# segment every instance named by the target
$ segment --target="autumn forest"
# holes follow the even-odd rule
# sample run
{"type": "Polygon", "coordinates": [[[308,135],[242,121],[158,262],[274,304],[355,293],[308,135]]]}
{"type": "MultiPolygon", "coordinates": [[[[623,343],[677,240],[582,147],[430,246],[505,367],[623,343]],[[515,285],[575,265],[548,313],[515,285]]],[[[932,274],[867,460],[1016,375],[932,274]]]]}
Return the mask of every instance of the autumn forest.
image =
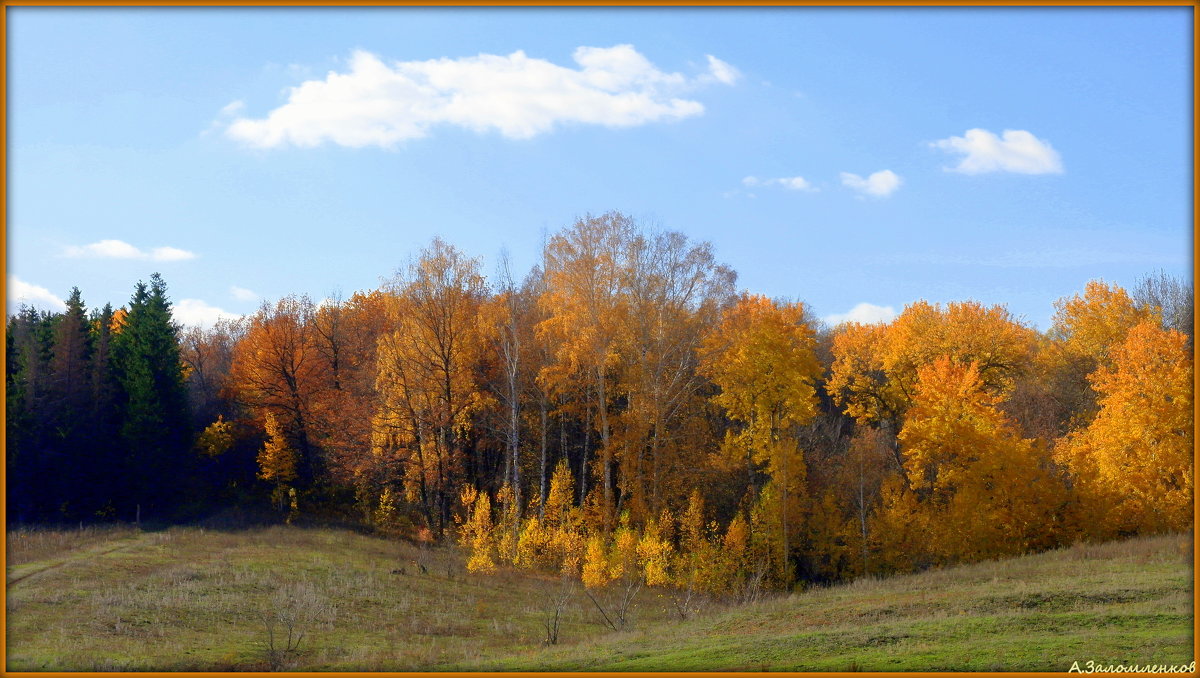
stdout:
{"type": "Polygon", "coordinates": [[[264,516],[281,524],[348,524],[396,539],[462,545],[472,572],[518,567],[561,573],[589,587],[664,587],[698,594],[735,596],[1040,551],[1071,543],[1193,529],[1192,293],[1189,283],[1153,273],[1128,290],[1100,280],[1081,280],[1078,293],[1055,301],[1052,325],[1042,332],[995,305],[914,301],[889,323],[824,325],[804,303],[738,291],[735,272],[719,262],[710,246],[612,212],[583,218],[547,238],[539,265],[522,277],[503,262],[494,276],[457,247],[437,238],[377,289],[319,302],[295,295],[262,305],[256,314],[204,329],[174,323],[166,282],[156,274],[120,308],[88,309],[77,289],[60,313],[23,308],[7,320],[7,512],[9,523],[186,522],[225,512],[264,516]]]}

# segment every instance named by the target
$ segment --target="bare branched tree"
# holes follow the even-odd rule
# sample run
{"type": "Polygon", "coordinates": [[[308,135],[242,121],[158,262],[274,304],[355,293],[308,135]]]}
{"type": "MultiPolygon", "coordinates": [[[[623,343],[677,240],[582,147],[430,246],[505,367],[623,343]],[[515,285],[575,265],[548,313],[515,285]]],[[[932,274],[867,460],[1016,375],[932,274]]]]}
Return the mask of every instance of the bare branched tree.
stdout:
{"type": "Polygon", "coordinates": [[[573,582],[568,576],[562,576],[556,588],[547,584],[542,591],[546,603],[543,623],[546,635],[544,641],[545,645],[556,645],[559,641],[562,618],[567,604],[572,596],[573,590],[573,582]]]}

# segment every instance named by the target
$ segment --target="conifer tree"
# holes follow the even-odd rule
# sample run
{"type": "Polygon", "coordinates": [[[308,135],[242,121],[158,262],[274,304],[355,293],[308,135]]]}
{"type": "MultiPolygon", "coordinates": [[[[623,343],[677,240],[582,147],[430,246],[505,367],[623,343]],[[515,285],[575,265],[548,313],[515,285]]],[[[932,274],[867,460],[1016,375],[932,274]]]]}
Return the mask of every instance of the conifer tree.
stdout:
{"type": "Polygon", "coordinates": [[[36,519],[45,514],[54,501],[43,486],[52,470],[47,468],[44,452],[50,427],[46,406],[48,394],[49,357],[51,342],[51,328],[50,315],[30,307],[23,307],[8,321],[6,336],[6,452],[9,520],[19,522],[36,519]]]}
{"type": "Polygon", "coordinates": [[[52,455],[55,468],[49,478],[55,485],[50,491],[58,497],[61,517],[67,519],[79,518],[91,477],[86,448],[92,432],[87,419],[91,386],[90,364],[91,350],[87,319],[79,288],[73,288],[66,302],[65,312],[58,317],[54,327],[49,376],[49,400],[47,410],[52,433],[48,452],[52,455]]]}
{"type": "Polygon", "coordinates": [[[125,512],[137,516],[139,506],[142,512],[161,510],[179,489],[179,480],[187,475],[182,472],[189,435],[186,394],[178,341],[178,328],[173,321],[164,280],[157,273],[152,275],[150,285],[138,282],[127,313],[113,342],[113,358],[121,388],[120,398],[122,419],[120,434],[125,447],[125,475],[129,483],[125,512]]]}

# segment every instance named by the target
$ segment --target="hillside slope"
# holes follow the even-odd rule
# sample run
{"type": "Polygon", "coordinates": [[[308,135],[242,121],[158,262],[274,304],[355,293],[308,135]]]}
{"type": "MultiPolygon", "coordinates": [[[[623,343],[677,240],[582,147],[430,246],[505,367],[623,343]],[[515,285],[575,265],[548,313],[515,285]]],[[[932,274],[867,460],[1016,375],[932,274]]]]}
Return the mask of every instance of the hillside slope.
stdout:
{"type": "Polygon", "coordinates": [[[576,587],[567,593],[559,646],[544,647],[545,623],[561,585],[556,579],[515,570],[489,576],[467,574],[456,549],[423,549],[344,531],[276,527],[234,532],[178,528],[163,532],[10,533],[8,539],[7,670],[598,670],[1067,670],[1073,663],[1185,663],[1191,661],[1193,632],[1191,539],[1181,536],[1145,538],[814,590],[740,607],[711,606],[697,618],[679,623],[668,598],[643,589],[631,631],[607,632],[591,602],[576,587]]]}
{"type": "Polygon", "coordinates": [[[1102,664],[1186,664],[1193,659],[1193,604],[1190,536],[1166,536],[1070,548],[1042,554],[821,589],[735,609],[685,623],[604,638],[600,641],[461,667],[489,670],[531,669],[577,671],[715,670],[868,671],[944,670],[1067,671],[1075,661],[1102,664]]]}

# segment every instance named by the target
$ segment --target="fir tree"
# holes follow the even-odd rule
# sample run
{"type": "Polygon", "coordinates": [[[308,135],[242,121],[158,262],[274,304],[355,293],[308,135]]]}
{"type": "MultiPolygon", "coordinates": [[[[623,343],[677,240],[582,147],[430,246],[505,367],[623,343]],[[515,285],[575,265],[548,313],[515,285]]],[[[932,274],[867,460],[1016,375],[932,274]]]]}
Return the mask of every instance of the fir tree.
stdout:
{"type": "Polygon", "coordinates": [[[75,520],[84,516],[86,487],[91,480],[85,457],[92,433],[87,416],[90,409],[90,363],[91,345],[86,314],[79,288],[73,288],[67,300],[65,312],[55,318],[49,368],[47,413],[51,434],[47,451],[52,468],[47,480],[53,484],[49,491],[57,498],[59,518],[75,520]]]}
{"type": "Polygon", "coordinates": [[[122,324],[113,340],[113,359],[121,389],[122,421],[120,435],[125,447],[126,476],[130,485],[125,509],[160,510],[173,500],[179,489],[179,481],[187,475],[180,467],[190,459],[186,456],[189,434],[186,394],[178,341],[178,327],[173,321],[165,283],[158,274],[153,274],[149,285],[139,281],[122,324]]]}
{"type": "Polygon", "coordinates": [[[46,410],[52,326],[52,315],[30,307],[23,307],[7,322],[6,343],[6,453],[9,520],[16,522],[35,520],[48,511],[53,499],[43,486],[50,475],[46,462],[45,448],[49,425],[46,410]]]}

